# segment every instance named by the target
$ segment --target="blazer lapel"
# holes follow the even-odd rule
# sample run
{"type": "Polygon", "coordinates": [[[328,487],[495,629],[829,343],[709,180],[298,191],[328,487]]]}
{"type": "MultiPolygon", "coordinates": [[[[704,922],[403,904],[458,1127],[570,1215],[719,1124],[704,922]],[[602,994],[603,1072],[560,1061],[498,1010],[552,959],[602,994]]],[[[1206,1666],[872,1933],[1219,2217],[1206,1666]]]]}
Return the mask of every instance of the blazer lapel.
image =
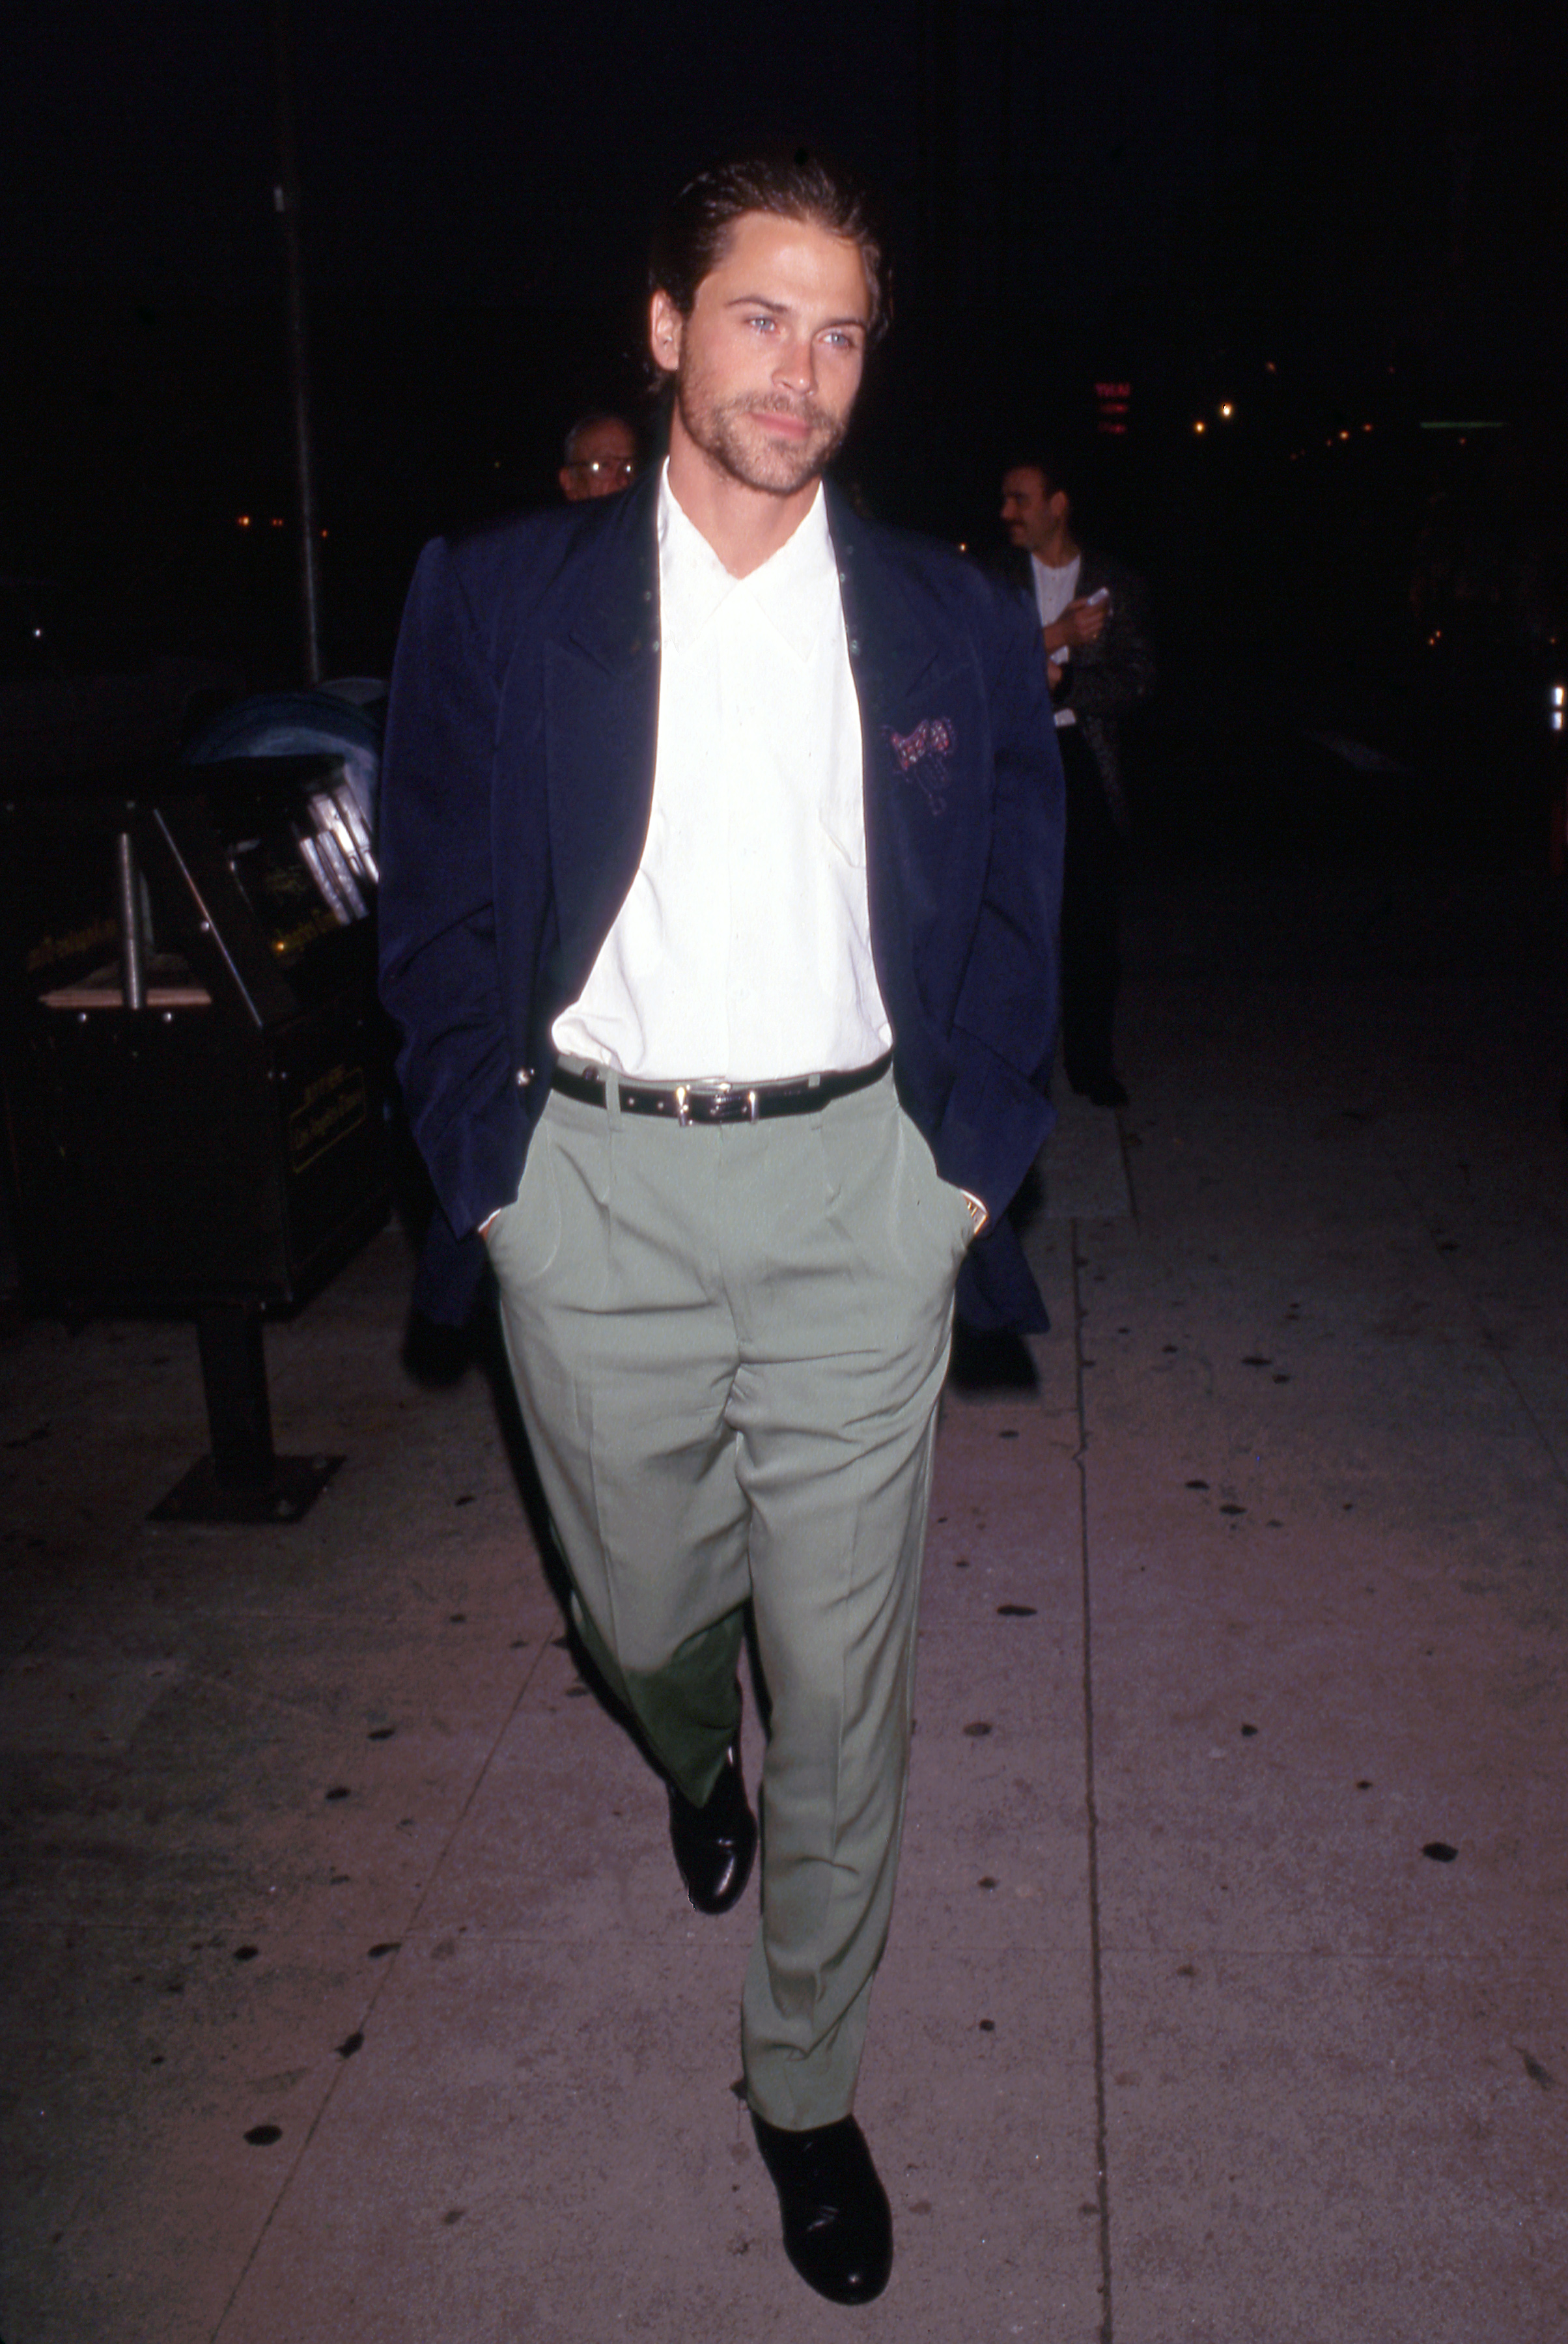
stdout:
{"type": "Polygon", "coordinates": [[[875,531],[867,529],[836,492],[829,490],[828,506],[830,531],[837,558],[847,637],[868,736],[873,713],[905,714],[915,703],[933,670],[943,664],[945,642],[916,611],[876,544],[875,531]]]}
{"type": "Polygon", "coordinates": [[[658,694],[658,570],[655,531],[657,472],[622,494],[582,552],[561,626],[545,644],[545,751],[553,886],[561,935],[561,983],[570,999],[579,991],[634,879],[648,827],[656,757],[658,694]]]}
{"type": "Polygon", "coordinates": [[[912,975],[938,904],[963,899],[963,866],[982,846],[989,827],[973,804],[985,722],[966,648],[956,649],[954,631],[943,631],[938,607],[914,599],[899,564],[882,550],[875,529],[864,525],[835,494],[829,500],[830,527],[838,560],[846,634],[861,710],[869,908],[879,982],[896,1027],[903,987],[912,975]]]}

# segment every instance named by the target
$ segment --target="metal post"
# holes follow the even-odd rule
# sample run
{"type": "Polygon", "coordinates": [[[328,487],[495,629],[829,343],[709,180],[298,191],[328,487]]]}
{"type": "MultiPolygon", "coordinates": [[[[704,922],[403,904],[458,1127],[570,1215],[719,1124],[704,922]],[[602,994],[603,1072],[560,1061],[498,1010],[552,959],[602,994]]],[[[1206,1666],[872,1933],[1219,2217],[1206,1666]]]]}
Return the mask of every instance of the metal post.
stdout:
{"type": "Polygon", "coordinates": [[[128,1010],[139,1012],[146,1006],[145,976],[141,920],[141,888],[134,843],[128,832],[118,834],[116,844],[116,903],[119,926],[123,1005],[128,1010]]]}
{"type": "Polygon", "coordinates": [[[288,0],[272,0],[278,115],[278,178],[274,189],[274,204],[284,231],[289,361],[296,451],[304,660],[307,682],[313,686],[321,681],[318,535],[299,231],[300,196],[294,133],[288,0]]]}
{"type": "Polygon", "coordinates": [[[344,1460],[341,1455],[277,1456],[274,1446],[260,1310],[250,1304],[212,1303],[197,1308],[196,1318],[211,1449],[150,1512],[151,1521],[291,1523],[302,1519],[344,1460]]]}
{"type": "Polygon", "coordinates": [[[220,1485],[266,1489],[273,1481],[276,1467],[260,1315],[241,1306],[215,1306],[197,1312],[197,1337],[207,1410],[213,1470],[220,1485]]]}

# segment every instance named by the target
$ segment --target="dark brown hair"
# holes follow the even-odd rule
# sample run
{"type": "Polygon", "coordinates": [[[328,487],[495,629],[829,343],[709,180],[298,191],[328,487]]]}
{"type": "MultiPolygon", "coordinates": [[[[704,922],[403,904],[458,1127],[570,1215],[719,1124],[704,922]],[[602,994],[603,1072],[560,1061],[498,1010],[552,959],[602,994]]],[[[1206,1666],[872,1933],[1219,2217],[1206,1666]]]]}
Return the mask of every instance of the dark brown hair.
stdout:
{"type": "Polygon", "coordinates": [[[1076,504],[1080,485],[1079,472],[1070,450],[1055,444],[1047,446],[1037,440],[1022,450],[1015,451],[1004,467],[1004,474],[1017,470],[1033,470],[1039,474],[1047,498],[1059,492],[1066,494],[1070,507],[1076,504]]]}
{"type": "Polygon", "coordinates": [[[859,245],[872,300],[866,340],[874,344],[885,330],[890,316],[890,292],[881,238],[875,226],[867,194],[847,172],[824,157],[802,147],[714,167],[698,175],[680,192],[655,232],[650,258],[649,290],[664,292],[683,317],[691,315],[700,284],[723,257],[733,225],[746,214],[758,213],[809,223],[859,245]]]}

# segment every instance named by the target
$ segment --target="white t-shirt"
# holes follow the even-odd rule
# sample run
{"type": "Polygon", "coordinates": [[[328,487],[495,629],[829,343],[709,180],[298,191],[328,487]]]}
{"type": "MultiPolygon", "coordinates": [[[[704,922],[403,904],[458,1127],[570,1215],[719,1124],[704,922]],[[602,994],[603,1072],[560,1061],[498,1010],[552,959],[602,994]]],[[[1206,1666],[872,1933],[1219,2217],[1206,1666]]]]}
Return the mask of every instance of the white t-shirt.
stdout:
{"type": "MultiPolygon", "coordinates": [[[[1060,568],[1046,564],[1031,554],[1035,594],[1042,629],[1057,620],[1076,595],[1081,563],[1081,552],[1060,568]]],[[[1077,719],[1069,707],[1057,710],[1055,720],[1058,728],[1074,725],[1077,719]]],[[[1070,648],[1065,647],[1050,655],[1058,664],[1070,659],[1070,648]]]]}

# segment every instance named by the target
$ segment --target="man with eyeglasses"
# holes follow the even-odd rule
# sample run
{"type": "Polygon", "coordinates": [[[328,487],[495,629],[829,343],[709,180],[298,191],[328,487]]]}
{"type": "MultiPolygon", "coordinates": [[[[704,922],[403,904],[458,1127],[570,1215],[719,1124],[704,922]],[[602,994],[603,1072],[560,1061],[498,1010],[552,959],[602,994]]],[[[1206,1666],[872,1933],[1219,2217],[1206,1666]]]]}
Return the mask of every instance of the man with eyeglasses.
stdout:
{"type": "Polygon", "coordinates": [[[572,502],[613,496],[629,486],[638,471],[638,442],[632,426],[617,414],[597,412],[582,417],[567,434],[559,480],[564,498],[572,502]]]}

